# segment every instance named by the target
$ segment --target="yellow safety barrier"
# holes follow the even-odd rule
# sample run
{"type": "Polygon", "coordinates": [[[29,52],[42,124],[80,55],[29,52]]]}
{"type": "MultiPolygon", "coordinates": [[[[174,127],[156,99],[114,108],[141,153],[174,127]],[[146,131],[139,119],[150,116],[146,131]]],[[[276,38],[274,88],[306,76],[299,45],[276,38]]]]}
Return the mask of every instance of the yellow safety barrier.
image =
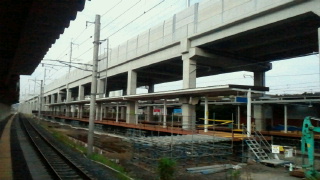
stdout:
{"type": "Polygon", "coordinates": [[[224,122],[219,125],[225,124],[228,124],[234,122],[231,120],[220,120],[212,119],[198,118],[201,120],[205,120],[217,122],[224,122]]]}

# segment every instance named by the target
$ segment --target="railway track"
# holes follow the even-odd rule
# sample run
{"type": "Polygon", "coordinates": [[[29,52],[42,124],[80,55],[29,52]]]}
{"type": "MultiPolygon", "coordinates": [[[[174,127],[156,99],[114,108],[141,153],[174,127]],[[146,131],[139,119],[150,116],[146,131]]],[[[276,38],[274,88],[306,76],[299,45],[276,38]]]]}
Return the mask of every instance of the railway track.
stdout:
{"type": "Polygon", "coordinates": [[[66,155],[60,150],[57,148],[43,136],[31,122],[26,118],[21,118],[23,126],[26,131],[26,133],[30,138],[32,143],[35,148],[39,153],[38,153],[44,164],[53,178],[54,179],[73,179],[71,180],[79,179],[83,179],[88,180],[93,179],[87,172],[73,162],[72,162],[71,158],[66,155]]]}

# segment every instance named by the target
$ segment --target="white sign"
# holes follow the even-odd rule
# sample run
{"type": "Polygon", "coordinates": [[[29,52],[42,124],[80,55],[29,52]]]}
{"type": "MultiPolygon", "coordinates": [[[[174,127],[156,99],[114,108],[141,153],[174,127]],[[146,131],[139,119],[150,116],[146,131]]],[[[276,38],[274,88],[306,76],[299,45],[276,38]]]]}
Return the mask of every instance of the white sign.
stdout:
{"type": "Polygon", "coordinates": [[[276,154],[280,153],[280,146],[278,145],[272,145],[271,149],[272,147],[272,153],[278,153],[276,154]]]}

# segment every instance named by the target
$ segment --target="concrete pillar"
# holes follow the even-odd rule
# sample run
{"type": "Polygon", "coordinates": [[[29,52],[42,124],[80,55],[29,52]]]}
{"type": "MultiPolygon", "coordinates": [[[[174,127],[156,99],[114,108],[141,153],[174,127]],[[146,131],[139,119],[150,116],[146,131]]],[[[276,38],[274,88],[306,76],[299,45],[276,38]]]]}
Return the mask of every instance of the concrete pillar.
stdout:
{"type": "Polygon", "coordinates": [[[146,112],[147,116],[147,121],[153,121],[153,113],[154,107],[152,106],[148,106],[147,109],[147,114],[146,112]]]}
{"type": "Polygon", "coordinates": [[[95,119],[98,120],[102,120],[101,114],[102,116],[101,111],[101,103],[97,103],[96,108],[96,115],[95,119]]]}
{"type": "Polygon", "coordinates": [[[121,107],[120,108],[120,119],[125,119],[126,117],[126,110],[124,106],[123,106],[121,107]]]}
{"type": "Polygon", "coordinates": [[[66,109],[65,114],[66,117],[69,117],[70,109],[70,105],[66,105],[66,109]]]}
{"type": "Polygon", "coordinates": [[[57,96],[57,103],[61,103],[61,95],[60,91],[58,91],[57,96]]]}
{"type": "Polygon", "coordinates": [[[240,124],[241,123],[240,120],[241,116],[240,111],[240,105],[238,105],[237,108],[237,129],[241,129],[240,124]]]}
{"type": "Polygon", "coordinates": [[[265,86],[265,72],[261,71],[257,72],[253,72],[254,74],[254,86],[265,86]]]}
{"type": "MultiPolygon", "coordinates": [[[[253,112],[255,120],[255,124],[256,130],[260,131],[262,130],[266,130],[266,121],[264,115],[264,107],[265,106],[257,104],[259,105],[253,105],[253,112]]],[[[265,86],[265,72],[261,71],[259,72],[254,72],[254,86],[265,86]]]]}
{"type": "Polygon", "coordinates": [[[71,117],[74,117],[75,115],[75,105],[71,105],[70,107],[71,113],[71,117]]]}
{"type": "Polygon", "coordinates": [[[247,137],[250,137],[251,135],[251,89],[249,89],[247,93],[247,137]]]}
{"type": "Polygon", "coordinates": [[[129,123],[134,124],[135,122],[135,113],[136,115],[135,108],[136,110],[135,105],[135,101],[128,101],[126,107],[127,112],[126,113],[126,123],[129,123]]]}
{"type": "Polygon", "coordinates": [[[263,105],[259,104],[260,105],[255,105],[253,106],[254,112],[253,111],[255,122],[255,127],[257,131],[266,130],[266,123],[264,115],[264,109],[265,109],[263,105]]]}
{"type": "Polygon", "coordinates": [[[288,125],[287,112],[287,105],[284,105],[284,132],[287,133],[288,126],[287,123],[288,125]]]}
{"type": "MultiPolygon", "coordinates": [[[[129,70],[128,72],[127,89],[127,95],[132,95],[136,94],[137,80],[137,72],[133,71],[134,70],[129,70]]],[[[136,111],[136,102],[134,101],[128,101],[127,104],[127,111],[126,122],[129,123],[135,123],[136,121],[136,115],[135,117],[136,111]]]]}
{"type": "MultiPolygon", "coordinates": [[[[196,61],[189,58],[189,54],[184,54],[182,55],[183,65],[183,80],[182,78],[183,84],[183,88],[186,89],[191,88],[195,88],[196,86],[196,61]]],[[[189,104],[189,98],[181,98],[182,102],[182,128],[184,129],[188,129],[193,130],[195,127],[195,106],[191,104],[189,104]]]]}
{"type": "Polygon", "coordinates": [[[166,127],[167,117],[167,104],[166,99],[164,99],[163,110],[163,127],[166,127]]]}
{"type": "Polygon", "coordinates": [[[54,102],[54,94],[52,94],[51,97],[50,101],[51,99],[51,102],[49,103],[53,104],[54,102]]]}
{"type": "Polygon", "coordinates": [[[83,85],[79,85],[78,92],[78,100],[84,100],[84,86],[83,85]]]}
{"type": "Polygon", "coordinates": [[[83,104],[79,104],[79,112],[78,110],[79,114],[79,118],[82,118],[83,116],[83,111],[84,105],[83,104]]]}
{"type": "Polygon", "coordinates": [[[148,93],[153,93],[154,91],[154,84],[153,83],[149,83],[148,86],[148,93]]]}
{"type": "Polygon", "coordinates": [[[195,105],[189,104],[189,98],[180,98],[180,102],[182,103],[182,108],[181,106],[182,112],[182,128],[188,130],[194,130],[195,128],[195,122],[196,118],[195,109],[195,105]]]}
{"type": "Polygon", "coordinates": [[[129,70],[128,72],[127,87],[127,95],[132,95],[136,94],[137,82],[137,72],[133,71],[134,70],[129,70]]]}
{"type": "Polygon", "coordinates": [[[98,86],[97,90],[98,96],[96,97],[101,98],[102,98],[105,92],[104,93],[105,89],[105,80],[101,79],[98,81],[98,86]]]}
{"type": "Polygon", "coordinates": [[[119,120],[119,106],[117,102],[116,109],[116,122],[120,121],[119,120]]]}
{"type": "Polygon", "coordinates": [[[66,102],[71,102],[72,93],[71,89],[67,89],[66,102]]]}
{"type": "Polygon", "coordinates": [[[189,54],[184,54],[183,56],[182,54],[183,66],[183,88],[186,89],[191,88],[195,88],[196,86],[196,61],[189,58],[189,54]]]}
{"type": "Polygon", "coordinates": [[[209,97],[205,96],[205,100],[204,111],[204,120],[205,118],[204,125],[205,125],[204,128],[204,132],[208,132],[208,121],[209,117],[208,102],[208,98],[209,97]]]}

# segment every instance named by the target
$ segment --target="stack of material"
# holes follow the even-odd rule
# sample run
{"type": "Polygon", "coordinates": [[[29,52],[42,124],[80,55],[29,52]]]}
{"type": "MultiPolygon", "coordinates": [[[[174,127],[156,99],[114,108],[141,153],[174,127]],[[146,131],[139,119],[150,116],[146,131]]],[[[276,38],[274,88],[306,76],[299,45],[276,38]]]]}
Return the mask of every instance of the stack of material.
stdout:
{"type": "Polygon", "coordinates": [[[211,174],[224,171],[230,169],[234,168],[232,164],[221,164],[223,165],[219,165],[205,166],[201,167],[187,168],[187,172],[192,173],[211,174]]]}

